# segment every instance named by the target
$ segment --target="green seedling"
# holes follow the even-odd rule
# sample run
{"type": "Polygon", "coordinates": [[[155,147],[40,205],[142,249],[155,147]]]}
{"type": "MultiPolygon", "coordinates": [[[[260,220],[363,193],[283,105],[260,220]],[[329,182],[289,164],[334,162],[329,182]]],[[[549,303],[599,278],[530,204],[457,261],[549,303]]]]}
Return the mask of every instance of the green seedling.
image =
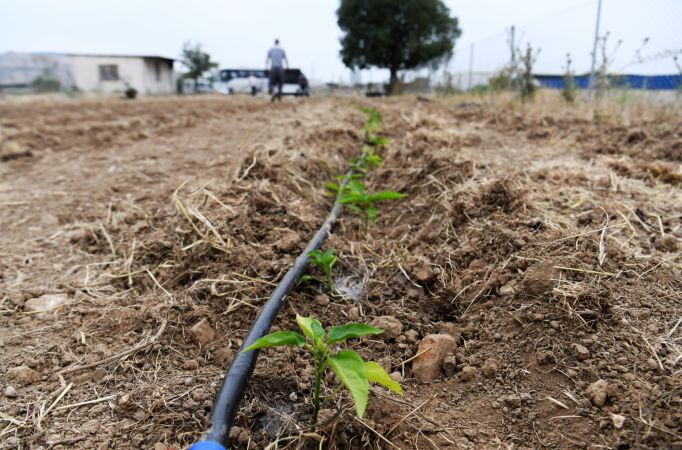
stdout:
{"type": "Polygon", "coordinates": [[[311,422],[314,431],[316,427],[321,401],[320,395],[322,379],[328,368],[332,370],[337,376],[341,383],[326,400],[332,397],[337,390],[344,387],[348,390],[354,402],[357,416],[361,418],[364,414],[368,401],[369,382],[376,383],[402,395],[402,390],[399,384],[391,378],[378,363],[370,361],[365,362],[356,352],[349,350],[337,350],[336,345],[348,340],[365,336],[381,334],[383,330],[360,323],[348,323],[343,325],[331,327],[326,333],[319,321],[312,317],[304,317],[297,315],[296,320],[304,336],[294,331],[280,331],[272,333],[259,339],[244,350],[245,352],[263,348],[282,346],[294,346],[305,349],[312,356],[314,371],[313,412],[311,422]]]}
{"type": "Polygon", "coordinates": [[[365,188],[363,183],[357,180],[351,180],[345,185],[340,194],[339,198],[339,202],[343,204],[350,209],[363,217],[365,228],[368,227],[369,222],[375,222],[377,218],[377,209],[375,204],[380,201],[393,200],[405,198],[408,195],[393,191],[381,191],[373,193],[366,193],[365,188]]]}
{"type": "Polygon", "coordinates": [[[381,156],[377,154],[371,146],[365,145],[363,148],[361,156],[350,160],[350,165],[353,170],[360,174],[365,175],[371,167],[380,167],[382,160],[381,156]]]}
{"type": "Polygon", "coordinates": [[[382,120],[382,116],[380,112],[374,108],[361,108],[360,110],[367,115],[367,119],[362,129],[368,134],[372,134],[379,130],[382,120]]]}
{"type": "MultiPolygon", "coordinates": [[[[318,249],[313,250],[308,253],[309,259],[309,263],[319,267],[325,275],[325,280],[317,280],[323,282],[326,286],[330,295],[333,295],[334,289],[332,274],[332,269],[338,258],[333,254],[334,250],[332,247],[323,252],[318,249]]],[[[316,278],[309,275],[304,275],[301,279],[301,281],[305,281],[316,278]]]]}
{"type": "Polygon", "coordinates": [[[374,108],[361,108],[361,111],[367,115],[367,119],[361,130],[365,131],[366,142],[369,146],[382,147],[388,147],[388,139],[382,136],[376,134],[380,128],[382,121],[382,114],[374,108]]]}

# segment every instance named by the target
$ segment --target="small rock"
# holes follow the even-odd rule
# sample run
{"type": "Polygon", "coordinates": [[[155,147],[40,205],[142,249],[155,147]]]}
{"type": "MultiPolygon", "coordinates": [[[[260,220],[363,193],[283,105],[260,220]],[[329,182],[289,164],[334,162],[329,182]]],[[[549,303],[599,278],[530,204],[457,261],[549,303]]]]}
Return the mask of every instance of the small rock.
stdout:
{"type": "Polygon", "coordinates": [[[400,335],[402,331],[403,327],[402,323],[398,319],[393,316],[381,316],[374,319],[370,322],[370,325],[377,328],[383,329],[384,333],[380,335],[387,339],[394,339],[400,335]]]}
{"type": "Polygon", "coordinates": [[[34,298],[26,301],[24,305],[24,311],[32,313],[38,313],[34,316],[40,319],[46,319],[54,316],[55,313],[63,306],[68,303],[68,296],[65,294],[49,294],[34,298]]]}
{"type": "Polygon", "coordinates": [[[504,297],[505,296],[511,296],[515,294],[516,292],[516,284],[513,280],[500,287],[498,291],[499,295],[504,297]]]}
{"type": "Polygon", "coordinates": [[[402,377],[401,373],[396,371],[397,372],[393,372],[388,376],[390,376],[392,380],[397,382],[401,381],[402,377]]]}
{"type": "Polygon", "coordinates": [[[387,356],[379,359],[377,362],[386,372],[390,371],[392,367],[392,361],[390,357],[391,356],[387,356]]]}
{"type": "Polygon", "coordinates": [[[6,372],[6,378],[11,381],[13,381],[20,385],[29,385],[37,382],[41,379],[38,373],[26,365],[22,365],[17,367],[11,368],[6,372]]]}
{"type": "Polygon", "coordinates": [[[448,355],[447,355],[443,361],[442,366],[443,371],[447,377],[451,377],[454,375],[456,367],[456,359],[455,355],[450,354],[448,355]]]}
{"type": "Polygon", "coordinates": [[[156,450],[168,450],[168,447],[164,444],[160,442],[156,442],[154,445],[153,449],[156,450]]]}
{"type": "Polygon", "coordinates": [[[611,418],[613,423],[613,426],[617,429],[621,429],[623,426],[626,418],[623,416],[619,414],[611,414],[611,418]]]}
{"type": "Polygon", "coordinates": [[[100,383],[104,378],[107,374],[107,372],[103,367],[99,367],[92,373],[92,378],[95,382],[100,383]]]}
{"type": "Polygon", "coordinates": [[[678,244],[677,239],[672,235],[668,234],[664,236],[656,239],[653,243],[654,247],[658,250],[669,252],[676,252],[678,249],[678,244]]]}
{"type": "Polygon", "coordinates": [[[325,424],[333,419],[335,415],[335,411],[332,409],[320,409],[318,416],[318,423],[322,425],[326,425],[325,424]]]}
{"type": "Polygon", "coordinates": [[[532,395],[529,393],[521,393],[520,396],[522,402],[524,403],[528,403],[532,401],[532,395]]]}
{"type": "Polygon", "coordinates": [[[456,343],[459,343],[461,339],[462,331],[461,327],[451,322],[436,322],[436,327],[440,334],[447,334],[453,337],[456,343]]]}
{"type": "Polygon", "coordinates": [[[413,344],[417,342],[418,338],[418,332],[415,330],[409,330],[404,333],[406,337],[408,343],[409,343],[413,344]]]}
{"type": "Polygon", "coordinates": [[[545,320],[545,315],[541,313],[534,313],[532,316],[533,320],[537,322],[541,322],[545,320]]]}
{"type": "Polygon", "coordinates": [[[421,268],[416,272],[415,277],[418,282],[424,283],[429,281],[433,279],[434,277],[434,273],[430,266],[425,266],[421,268]]]}
{"type": "Polygon", "coordinates": [[[651,371],[655,371],[659,369],[659,366],[657,362],[654,358],[649,358],[646,362],[646,366],[647,370],[651,371]]]}
{"type": "Polygon", "coordinates": [[[510,408],[515,409],[520,407],[522,402],[521,396],[513,394],[505,397],[503,399],[504,404],[510,408]]]}
{"type": "Polygon", "coordinates": [[[21,308],[24,306],[26,300],[23,294],[18,292],[13,292],[9,294],[9,302],[16,307],[21,308]]]}
{"type": "Polygon", "coordinates": [[[330,300],[328,296],[325,294],[319,294],[315,296],[315,302],[320,306],[326,306],[330,304],[330,300]]]}
{"type": "Polygon", "coordinates": [[[219,364],[223,366],[227,365],[231,360],[233,356],[234,352],[233,350],[227,347],[220,347],[213,352],[213,359],[219,364]]]}
{"type": "Polygon", "coordinates": [[[7,448],[14,448],[18,447],[21,443],[20,439],[18,437],[14,436],[9,436],[5,442],[7,448]]]}
{"type": "Polygon", "coordinates": [[[126,407],[131,404],[130,403],[131,399],[130,394],[123,394],[118,400],[118,402],[117,402],[120,407],[126,407]]]}
{"type": "Polygon", "coordinates": [[[191,337],[195,342],[201,346],[207,346],[215,340],[215,332],[210,325],[208,319],[204,318],[192,327],[189,331],[191,337]]]}
{"type": "Polygon", "coordinates": [[[192,399],[198,402],[200,402],[206,399],[207,397],[206,391],[202,388],[198,388],[191,392],[192,399]]]}
{"type": "Polygon", "coordinates": [[[17,396],[17,392],[15,388],[11,385],[7,385],[4,390],[3,392],[6,397],[9,398],[16,398],[17,396]]]}
{"type": "Polygon", "coordinates": [[[555,362],[556,358],[553,352],[551,351],[539,351],[535,354],[537,362],[542,365],[545,364],[550,364],[555,362]]]}
{"type": "Polygon", "coordinates": [[[576,358],[577,359],[581,361],[588,359],[590,357],[590,353],[588,349],[584,346],[580,344],[575,343],[571,345],[572,352],[573,354],[576,358]]]}
{"type": "Polygon", "coordinates": [[[475,367],[471,366],[465,366],[462,370],[460,374],[460,380],[464,382],[468,382],[474,380],[476,376],[477,370],[475,367]]]}
{"type": "Polygon", "coordinates": [[[600,407],[604,405],[609,397],[609,385],[606,380],[601,379],[596,381],[589,385],[585,393],[588,399],[595,405],[600,407]]]}
{"type": "Polygon", "coordinates": [[[298,399],[297,393],[293,392],[289,395],[289,400],[293,402],[296,402],[298,399]]]}
{"type": "Polygon", "coordinates": [[[199,362],[195,359],[191,359],[184,362],[183,363],[181,367],[185,370],[197,370],[199,367],[199,362]]]}
{"type": "Polygon", "coordinates": [[[352,307],[354,308],[350,308],[348,312],[348,317],[352,320],[358,320],[360,317],[360,312],[358,307],[352,307]]]}
{"type": "Polygon", "coordinates": [[[284,252],[289,252],[297,249],[302,240],[298,233],[292,230],[287,230],[287,232],[274,244],[277,249],[284,252]]]}
{"type": "Polygon", "coordinates": [[[559,279],[559,271],[555,268],[553,263],[549,262],[543,262],[535,265],[526,270],[521,284],[524,293],[532,297],[539,296],[551,291],[557,284],[559,279]]]}
{"type": "Polygon", "coordinates": [[[553,320],[549,322],[550,327],[554,329],[558,329],[560,325],[558,321],[554,320],[553,320]]]}
{"type": "Polygon", "coordinates": [[[451,335],[443,334],[432,334],[424,337],[419,345],[417,354],[420,355],[412,362],[412,371],[418,381],[422,383],[437,379],[440,375],[442,363],[448,354],[454,353],[456,346],[456,341],[451,335]]]}
{"type": "Polygon", "coordinates": [[[84,423],[85,424],[80,424],[79,428],[79,432],[80,431],[84,433],[94,434],[100,429],[101,425],[101,423],[99,419],[91,419],[84,423]]]}
{"type": "Polygon", "coordinates": [[[483,374],[486,378],[493,378],[497,370],[498,369],[497,364],[493,359],[487,359],[484,363],[481,369],[483,374]]]}
{"type": "Polygon", "coordinates": [[[494,401],[491,403],[491,407],[494,409],[498,409],[502,406],[501,405],[499,402],[495,401],[494,401]]]}
{"type": "Polygon", "coordinates": [[[230,441],[234,442],[238,442],[241,446],[245,446],[249,443],[250,439],[250,431],[241,427],[233,426],[231,430],[229,435],[230,441]]]}
{"type": "Polygon", "coordinates": [[[473,429],[465,429],[463,433],[466,438],[471,441],[475,441],[478,436],[478,431],[473,429]]]}

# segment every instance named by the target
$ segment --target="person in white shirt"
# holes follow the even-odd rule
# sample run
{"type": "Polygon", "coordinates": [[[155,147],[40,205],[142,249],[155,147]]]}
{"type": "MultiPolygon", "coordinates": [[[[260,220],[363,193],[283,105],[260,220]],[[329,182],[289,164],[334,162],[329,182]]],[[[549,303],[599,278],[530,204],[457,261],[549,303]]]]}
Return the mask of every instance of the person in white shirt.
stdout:
{"type": "Polygon", "coordinates": [[[282,95],[282,89],[284,81],[284,69],[290,67],[284,49],[279,46],[279,39],[275,39],[275,44],[268,52],[265,65],[266,70],[270,69],[269,76],[270,83],[269,86],[269,90],[272,95],[272,101],[278,100],[281,101],[282,95]],[[273,95],[273,91],[276,86],[277,92],[273,95]]]}

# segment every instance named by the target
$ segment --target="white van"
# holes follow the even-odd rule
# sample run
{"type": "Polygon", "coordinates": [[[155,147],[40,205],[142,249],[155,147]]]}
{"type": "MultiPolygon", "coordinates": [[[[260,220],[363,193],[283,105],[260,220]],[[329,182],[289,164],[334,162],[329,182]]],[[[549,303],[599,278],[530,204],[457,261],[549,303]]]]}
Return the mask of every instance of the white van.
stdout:
{"type": "Polygon", "coordinates": [[[256,93],[267,92],[268,82],[266,71],[262,70],[242,69],[221,69],[218,74],[218,79],[214,84],[214,91],[226,94],[246,93],[253,94],[253,88],[255,88],[256,93]]]}
{"type": "Polygon", "coordinates": [[[192,79],[187,78],[182,80],[181,90],[183,94],[203,93],[208,93],[213,92],[213,88],[212,84],[209,80],[201,78],[196,81],[192,79]]]}

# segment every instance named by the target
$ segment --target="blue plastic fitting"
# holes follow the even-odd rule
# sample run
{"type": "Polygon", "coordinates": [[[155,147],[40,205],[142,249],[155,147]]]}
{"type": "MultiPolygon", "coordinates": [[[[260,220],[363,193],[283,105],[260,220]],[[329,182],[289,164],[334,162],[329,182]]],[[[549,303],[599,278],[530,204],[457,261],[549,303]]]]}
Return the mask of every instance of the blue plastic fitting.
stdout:
{"type": "Polygon", "coordinates": [[[218,443],[214,441],[201,441],[197,443],[192,445],[189,449],[190,450],[226,450],[223,446],[218,443]]]}

